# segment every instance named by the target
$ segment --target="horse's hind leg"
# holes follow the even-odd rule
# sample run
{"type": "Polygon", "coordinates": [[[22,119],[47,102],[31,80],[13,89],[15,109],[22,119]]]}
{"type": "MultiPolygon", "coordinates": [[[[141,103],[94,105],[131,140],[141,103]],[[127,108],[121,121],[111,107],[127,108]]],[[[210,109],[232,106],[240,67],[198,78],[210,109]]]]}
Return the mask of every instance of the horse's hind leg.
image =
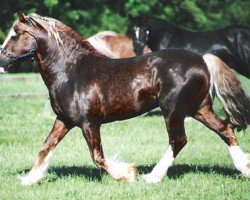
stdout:
{"type": "Polygon", "coordinates": [[[185,133],[184,124],[184,120],[187,114],[196,108],[200,103],[204,97],[206,90],[207,80],[206,82],[206,77],[197,74],[197,76],[190,77],[190,79],[186,80],[184,84],[179,85],[179,87],[171,88],[173,90],[165,89],[169,86],[163,84],[161,92],[159,95],[159,105],[163,114],[167,128],[169,136],[169,146],[166,152],[162,158],[159,162],[154,168],[151,173],[143,176],[147,183],[157,183],[161,181],[165,176],[169,168],[178,154],[187,143],[187,138],[185,133]],[[199,87],[195,86],[199,85],[199,87]]]}
{"type": "Polygon", "coordinates": [[[82,131],[83,129],[83,134],[87,142],[90,152],[91,157],[93,161],[97,166],[101,167],[109,173],[114,179],[119,180],[125,180],[131,182],[136,180],[136,170],[134,165],[122,162],[112,161],[105,158],[104,155],[101,142],[100,131],[100,125],[98,125],[88,122],[84,122],[83,124],[82,131]]]}
{"type": "Polygon", "coordinates": [[[228,146],[229,147],[229,151],[236,169],[237,169],[242,172],[243,176],[250,177],[250,158],[243,152],[239,146],[239,145],[233,130],[230,124],[224,121],[217,117],[213,110],[211,100],[212,99],[208,96],[207,96],[194,118],[201,122],[210,129],[217,133],[224,141],[228,146]]]}
{"type": "Polygon", "coordinates": [[[153,168],[152,172],[148,174],[143,176],[143,178],[146,182],[151,183],[157,183],[161,181],[165,176],[167,173],[168,169],[172,164],[174,160],[183,147],[185,146],[187,142],[187,138],[185,134],[184,123],[184,115],[185,115],[183,111],[179,111],[179,113],[177,110],[173,111],[168,110],[169,114],[166,113],[164,108],[162,108],[163,113],[165,121],[167,126],[167,130],[169,135],[169,143],[170,145],[162,158],[157,165],[153,168]]]}
{"type": "Polygon", "coordinates": [[[56,146],[67,133],[71,128],[71,127],[66,125],[64,122],[57,118],[51,131],[45,141],[40,151],[37,159],[34,165],[28,175],[24,177],[20,177],[20,181],[22,185],[30,185],[35,183],[42,179],[48,169],[49,163],[50,158],[52,157],[53,151],[56,146]]]}

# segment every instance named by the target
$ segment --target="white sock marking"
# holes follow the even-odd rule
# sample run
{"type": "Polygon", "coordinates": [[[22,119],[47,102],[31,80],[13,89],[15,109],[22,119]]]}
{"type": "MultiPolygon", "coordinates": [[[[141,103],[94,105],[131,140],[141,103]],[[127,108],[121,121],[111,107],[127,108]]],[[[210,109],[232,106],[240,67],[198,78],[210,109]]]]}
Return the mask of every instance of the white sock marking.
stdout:
{"type": "Polygon", "coordinates": [[[12,36],[15,36],[16,34],[13,28],[11,28],[9,33],[1,47],[4,48],[5,48],[6,45],[12,36]]]}
{"type": "Polygon", "coordinates": [[[43,163],[37,168],[34,167],[36,166],[38,161],[37,160],[35,164],[33,169],[29,172],[27,176],[21,177],[19,177],[19,179],[21,183],[21,185],[30,185],[35,183],[42,179],[46,173],[49,166],[49,163],[53,155],[53,151],[50,151],[46,157],[45,158],[43,163]]]}
{"type": "Polygon", "coordinates": [[[150,174],[146,175],[143,176],[143,178],[147,181],[145,182],[152,183],[157,183],[161,181],[165,176],[166,175],[169,168],[172,164],[174,160],[173,152],[171,146],[169,146],[166,152],[162,158],[159,162],[154,168],[150,174]]]}
{"type": "Polygon", "coordinates": [[[230,146],[229,149],[230,154],[232,158],[234,164],[236,168],[237,169],[242,172],[243,175],[249,177],[250,177],[250,160],[248,160],[247,154],[244,153],[239,146],[230,146]]]}

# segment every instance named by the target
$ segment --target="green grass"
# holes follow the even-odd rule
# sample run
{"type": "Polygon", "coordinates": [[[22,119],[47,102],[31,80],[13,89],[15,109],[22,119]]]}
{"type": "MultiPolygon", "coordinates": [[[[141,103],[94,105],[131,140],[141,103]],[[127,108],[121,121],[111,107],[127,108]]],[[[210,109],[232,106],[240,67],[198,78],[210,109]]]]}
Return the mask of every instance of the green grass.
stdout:
{"type": "MultiPolygon", "coordinates": [[[[148,199],[152,200],[165,199],[245,199],[250,199],[250,179],[243,178],[235,169],[232,163],[226,146],[220,138],[201,124],[195,121],[187,122],[185,125],[188,138],[188,144],[182,151],[169,171],[168,176],[159,184],[151,185],[140,180],[134,183],[128,183],[115,181],[105,172],[94,165],[91,160],[87,146],[80,129],[73,129],[58,146],[49,171],[45,178],[38,184],[28,187],[21,187],[17,180],[17,176],[27,173],[35,161],[37,154],[53,123],[53,116],[48,118],[43,113],[46,96],[22,97],[24,98],[1,97],[1,95],[17,93],[37,93],[42,94],[46,93],[46,89],[41,80],[26,81],[28,80],[3,81],[0,78],[0,200],[16,199],[20,200],[70,199],[113,199],[117,200],[124,199],[148,199]]],[[[139,175],[150,171],[164,153],[168,145],[168,137],[162,117],[153,115],[148,117],[142,116],[129,120],[102,125],[101,131],[105,156],[116,156],[123,161],[137,164],[139,175]]],[[[239,132],[237,136],[242,148],[250,154],[250,127],[245,134],[239,132]]],[[[250,89],[249,80],[241,78],[246,88],[250,89]]],[[[220,106],[216,103],[215,107],[219,110],[220,106]]]]}
{"type": "Polygon", "coordinates": [[[10,74],[12,75],[7,74],[5,75],[1,75],[0,78],[0,97],[3,96],[15,95],[24,94],[48,94],[47,90],[39,75],[37,74],[10,74]]]}

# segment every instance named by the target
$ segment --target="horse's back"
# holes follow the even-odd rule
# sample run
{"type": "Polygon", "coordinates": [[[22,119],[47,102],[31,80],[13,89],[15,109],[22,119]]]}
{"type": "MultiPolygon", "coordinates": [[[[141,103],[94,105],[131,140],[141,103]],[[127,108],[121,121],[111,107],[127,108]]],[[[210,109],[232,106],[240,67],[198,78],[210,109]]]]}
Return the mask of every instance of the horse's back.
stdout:
{"type": "Polygon", "coordinates": [[[168,49],[156,52],[155,54],[150,54],[153,55],[147,60],[150,60],[152,56],[152,58],[157,57],[161,59],[157,67],[159,76],[163,77],[164,81],[169,82],[169,80],[172,80],[177,85],[179,80],[180,82],[180,79],[187,81],[188,78],[195,74],[198,76],[200,75],[209,78],[209,73],[208,73],[206,65],[201,55],[197,53],[193,52],[183,49],[177,49],[171,48],[173,49],[168,49]]]}
{"type": "Polygon", "coordinates": [[[128,83],[132,82],[139,77],[143,77],[148,80],[152,84],[156,85],[158,80],[167,85],[176,85],[181,79],[186,80],[191,77],[191,75],[206,77],[206,79],[209,79],[209,74],[205,63],[201,55],[184,49],[173,49],[167,49],[146,54],[131,58],[121,59],[114,59],[108,60],[103,63],[106,67],[108,69],[112,71],[112,73],[107,72],[108,76],[114,77],[108,79],[117,80],[115,79],[123,80],[124,84],[130,85],[128,83]]]}
{"type": "Polygon", "coordinates": [[[119,34],[112,31],[103,31],[89,38],[88,39],[88,40],[94,47],[97,50],[102,54],[111,58],[124,58],[136,56],[135,55],[132,42],[130,38],[125,35],[119,34]]]}

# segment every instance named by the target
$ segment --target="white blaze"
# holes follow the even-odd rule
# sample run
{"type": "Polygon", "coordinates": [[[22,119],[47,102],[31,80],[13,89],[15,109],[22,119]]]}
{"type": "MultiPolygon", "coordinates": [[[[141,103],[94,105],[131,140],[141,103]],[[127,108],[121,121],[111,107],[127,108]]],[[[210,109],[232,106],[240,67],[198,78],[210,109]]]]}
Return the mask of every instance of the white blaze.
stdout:
{"type": "Polygon", "coordinates": [[[2,48],[5,48],[6,45],[12,36],[16,36],[16,33],[12,27],[7,37],[2,45],[2,48]]]}
{"type": "Polygon", "coordinates": [[[140,29],[139,27],[135,27],[134,29],[135,31],[136,39],[139,39],[139,35],[140,29]]]}
{"type": "MultiPolygon", "coordinates": [[[[32,168],[32,169],[28,174],[28,175],[23,177],[19,177],[19,179],[21,183],[21,185],[29,185],[33,184],[37,182],[41,179],[43,178],[46,173],[49,166],[50,161],[53,155],[53,151],[51,150],[44,159],[43,163],[40,164],[39,167],[32,168]]],[[[38,165],[39,160],[38,159],[35,165],[35,166],[38,165]]]]}

